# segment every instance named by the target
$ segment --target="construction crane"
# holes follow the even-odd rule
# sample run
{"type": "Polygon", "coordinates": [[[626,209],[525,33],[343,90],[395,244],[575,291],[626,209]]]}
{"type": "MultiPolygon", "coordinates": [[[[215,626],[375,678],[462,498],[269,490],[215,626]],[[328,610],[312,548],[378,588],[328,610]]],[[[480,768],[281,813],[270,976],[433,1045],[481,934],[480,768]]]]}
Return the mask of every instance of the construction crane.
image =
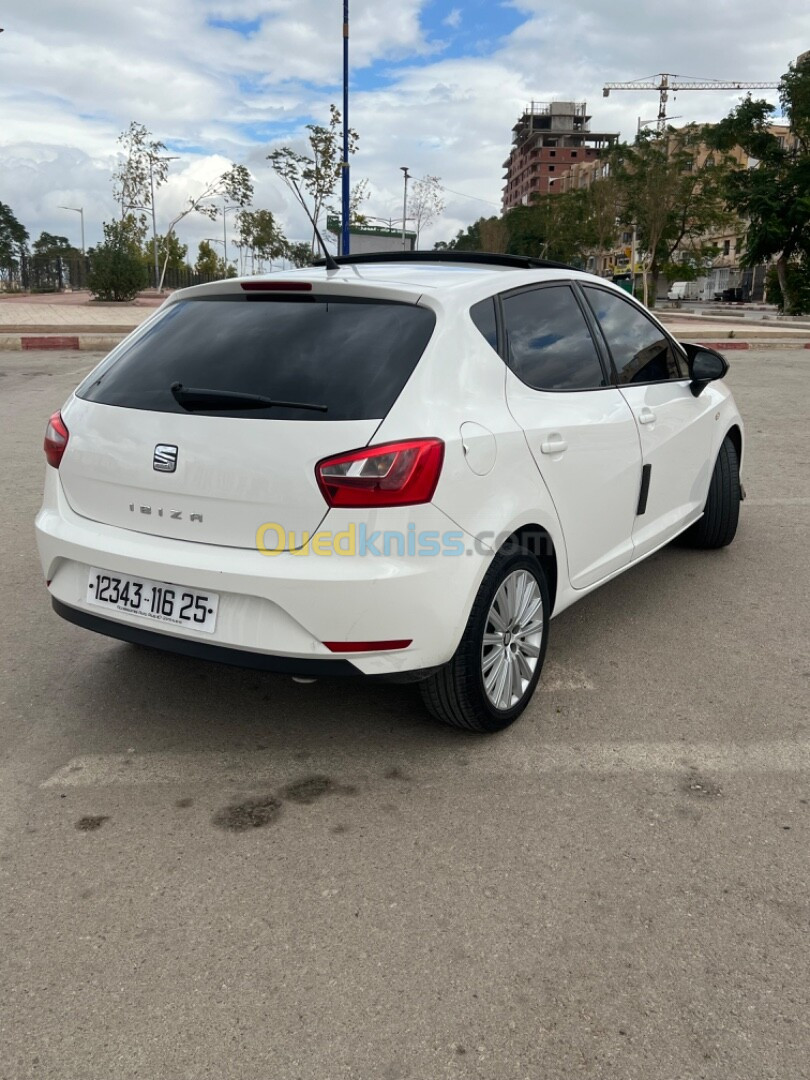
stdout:
{"type": "Polygon", "coordinates": [[[763,82],[749,82],[735,81],[725,82],[718,80],[699,80],[667,73],[660,73],[644,79],[627,82],[606,83],[603,87],[603,97],[609,97],[611,90],[644,90],[659,91],[659,110],[657,120],[658,131],[664,131],[667,119],[667,104],[670,92],[675,93],[682,90],[735,90],[778,89],[778,84],[763,82]]]}

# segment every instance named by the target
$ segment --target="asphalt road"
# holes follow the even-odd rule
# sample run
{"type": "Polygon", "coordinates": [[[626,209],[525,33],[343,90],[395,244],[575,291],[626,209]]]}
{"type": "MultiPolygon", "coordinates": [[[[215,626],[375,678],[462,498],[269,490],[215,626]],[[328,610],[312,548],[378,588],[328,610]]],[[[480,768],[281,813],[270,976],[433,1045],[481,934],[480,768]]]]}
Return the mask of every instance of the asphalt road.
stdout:
{"type": "Polygon", "coordinates": [[[808,725],[809,351],[733,353],[730,377],[748,427],[745,504],[735,545],[715,554],[667,548],[554,620],[544,681],[523,720],[498,738],[472,738],[426,720],[415,689],[323,681],[312,686],[141,650],[69,626],[50,612],[31,529],[43,479],[43,424],[95,358],[87,354],[0,354],[0,612],[0,1079],[63,1080],[374,1080],[614,1078],[618,1080],[795,1080],[810,1076],[810,734],[808,725]],[[237,832],[247,799],[265,803],[266,825],[237,832]]]}

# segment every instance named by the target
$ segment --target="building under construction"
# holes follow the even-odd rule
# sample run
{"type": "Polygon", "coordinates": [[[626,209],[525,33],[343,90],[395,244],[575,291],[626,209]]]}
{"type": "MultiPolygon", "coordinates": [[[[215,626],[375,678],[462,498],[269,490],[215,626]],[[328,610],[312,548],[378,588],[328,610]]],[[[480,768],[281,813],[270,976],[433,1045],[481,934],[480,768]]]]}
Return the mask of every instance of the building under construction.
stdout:
{"type": "Polygon", "coordinates": [[[530,202],[533,195],[555,191],[549,182],[577,162],[591,160],[619,139],[618,133],[595,133],[590,130],[591,117],[587,112],[587,103],[561,102],[542,103],[532,101],[513,128],[512,150],[503,166],[506,171],[502,202],[504,211],[530,202]]]}

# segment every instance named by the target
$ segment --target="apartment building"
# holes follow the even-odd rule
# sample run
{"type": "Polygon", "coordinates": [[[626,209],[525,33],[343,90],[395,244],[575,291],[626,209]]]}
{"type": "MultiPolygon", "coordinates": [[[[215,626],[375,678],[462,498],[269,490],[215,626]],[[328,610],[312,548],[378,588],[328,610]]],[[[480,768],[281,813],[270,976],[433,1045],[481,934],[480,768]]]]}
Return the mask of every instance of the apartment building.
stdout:
{"type": "Polygon", "coordinates": [[[527,205],[534,195],[542,195],[554,190],[552,183],[557,176],[565,173],[575,164],[595,160],[600,152],[614,144],[619,138],[618,133],[600,133],[590,131],[591,116],[587,113],[587,104],[561,101],[546,103],[532,101],[513,127],[512,150],[503,164],[505,170],[502,203],[504,212],[518,205],[527,205]]]}

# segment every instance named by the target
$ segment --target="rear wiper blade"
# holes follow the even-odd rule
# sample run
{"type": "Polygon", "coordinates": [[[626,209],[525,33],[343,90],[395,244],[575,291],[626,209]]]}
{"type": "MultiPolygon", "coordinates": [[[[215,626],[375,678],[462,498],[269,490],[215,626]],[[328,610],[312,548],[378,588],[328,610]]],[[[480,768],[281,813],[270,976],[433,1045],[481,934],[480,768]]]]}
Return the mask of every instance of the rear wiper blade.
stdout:
{"type": "Polygon", "coordinates": [[[281,401],[262,395],[183,386],[180,382],[175,382],[170,388],[175,400],[188,411],[245,410],[272,408],[302,409],[324,412],[328,411],[328,406],[311,403],[281,401]]]}

